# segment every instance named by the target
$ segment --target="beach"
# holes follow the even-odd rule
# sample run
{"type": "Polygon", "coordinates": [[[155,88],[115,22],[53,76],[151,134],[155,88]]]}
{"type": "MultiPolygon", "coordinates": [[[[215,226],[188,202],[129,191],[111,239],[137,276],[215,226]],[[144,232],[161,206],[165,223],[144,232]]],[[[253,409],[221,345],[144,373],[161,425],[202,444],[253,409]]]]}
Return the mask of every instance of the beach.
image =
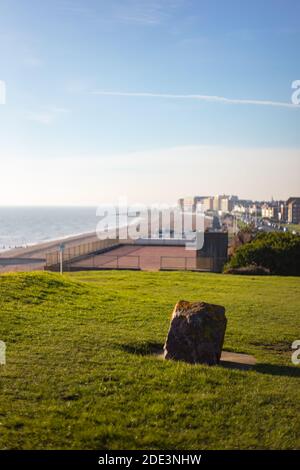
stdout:
{"type": "Polygon", "coordinates": [[[15,248],[4,252],[0,254],[0,262],[8,258],[11,264],[7,265],[0,265],[0,273],[9,272],[44,270],[46,253],[57,251],[59,250],[59,246],[63,243],[67,249],[80,244],[84,244],[98,240],[96,232],[91,232],[84,234],[62,238],[52,241],[35,244],[29,247],[23,248],[15,248]],[[25,262],[19,262],[22,258],[25,262]],[[26,263],[27,259],[29,263],[26,263]]]}

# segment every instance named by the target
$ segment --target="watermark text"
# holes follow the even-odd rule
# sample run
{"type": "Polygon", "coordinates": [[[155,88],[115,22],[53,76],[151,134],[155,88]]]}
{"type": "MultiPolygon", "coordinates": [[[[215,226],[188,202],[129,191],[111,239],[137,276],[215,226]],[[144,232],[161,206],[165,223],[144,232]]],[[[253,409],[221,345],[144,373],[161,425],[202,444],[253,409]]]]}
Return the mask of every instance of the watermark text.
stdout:
{"type": "Polygon", "coordinates": [[[292,349],[295,350],[292,354],[291,360],[294,365],[299,365],[300,363],[300,340],[295,340],[292,344],[292,349]]]}
{"type": "Polygon", "coordinates": [[[4,341],[0,341],[0,366],[6,364],[6,343],[4,341]]]}
{"type": "Polygon", "coordinates": [[[0,105],[2,104],[3,106],[6,102],[6,85],[4,81],[2,80],[0,80],[0,105]]]}
{"type": "Polygon", "coordinates": [[[291,87],[295,90],[292,94],[291,99],[292,103],[295,105],[300,105],[300,80],[294,80],[292,83],[291,87]]]}

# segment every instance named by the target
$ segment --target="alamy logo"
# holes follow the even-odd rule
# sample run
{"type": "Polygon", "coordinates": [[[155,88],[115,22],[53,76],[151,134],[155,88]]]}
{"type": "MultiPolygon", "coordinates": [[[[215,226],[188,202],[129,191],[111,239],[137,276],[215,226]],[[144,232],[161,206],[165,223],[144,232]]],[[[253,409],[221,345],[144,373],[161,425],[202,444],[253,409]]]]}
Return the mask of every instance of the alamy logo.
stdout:
{"type": "Polygon", "coordinates": [[[300,363],[300,340],[295,340],[292,344],[292,349],[295,350],[292,355],[291,359],[293,364],[295,365],[299,365],[300,363]]]}
{"type": "Polygon", "coordinates": [[[3,104],[3,106],[6,102],[6,85],[4,81],[0,80],[0,105],[3,104]]]}
{"type": "Polygon", "coordinates": [[[6,364],[6,343],[4,341],[0,341],[0,366],[6,364]]]}
{"type": "Polygon", "coordinates": [[[186,248],[199,250],[203,247],[204,241],[205,218],[204,213],[201,209],[195,212],[184,212],[180,208],[170,206],[166,204],[153,205],[147,206],[139,203],[128,205],[126,199],[120,199],[119,203],[114,206],[98,206],[96,214],[99,219],[96,229],[97,237],[101,240],[119,238],[117,239],[135,240],[146,238],[156,239],[158,238],[183,240],[186,248]]]}
{"type": "Polygon", "coordinates": [[[296,89],[295,90],[292,95],[291,99],[293,104],[296,105],[300,105],[300,80],[296,80],[292,82],[292,89],[296,89]]]}

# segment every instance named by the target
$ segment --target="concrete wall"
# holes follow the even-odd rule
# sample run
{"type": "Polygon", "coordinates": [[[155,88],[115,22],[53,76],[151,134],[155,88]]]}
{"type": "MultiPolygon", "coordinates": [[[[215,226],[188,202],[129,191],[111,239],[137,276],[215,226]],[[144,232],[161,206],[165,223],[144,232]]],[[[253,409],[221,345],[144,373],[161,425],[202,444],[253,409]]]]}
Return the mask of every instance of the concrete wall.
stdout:
{"type": "Polygon", "coordinates": [[[197,269],[203,269],[208,270],[214,272],[222,272],[224,264],[226,263],[228,255],[228,233],[220,232],[204,232],[204,244],[202,249],[197,251],[197,269]]]}

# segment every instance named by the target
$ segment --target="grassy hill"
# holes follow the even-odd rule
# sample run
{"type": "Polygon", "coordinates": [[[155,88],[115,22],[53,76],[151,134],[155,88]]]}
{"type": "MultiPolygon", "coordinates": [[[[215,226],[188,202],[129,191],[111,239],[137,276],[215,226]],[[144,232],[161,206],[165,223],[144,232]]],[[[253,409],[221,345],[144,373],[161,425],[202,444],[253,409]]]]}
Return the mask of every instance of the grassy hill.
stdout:
{"type": "Polygon", "coordinates": [[[7,365],[0,367],[0,449],[80,448],[87,449],[157,448],[161,449],[300,448],[299,395],[300,368],[291,364],[291,343],[300,337],[300,278],[228,276],[223,275],[188,273],[106,272],[80,273],[62,276],[44,273],[0,275],[0,339],[7,343],[7,365]],[[228,323],[224,349],[256,355],[257,364],[251,372],[220,367],[194,366],[160,360],[149,352],[161,348],[167,333],[172,309],[177,299],[200,300],[222,304],[226,307],[228,323]]]}

